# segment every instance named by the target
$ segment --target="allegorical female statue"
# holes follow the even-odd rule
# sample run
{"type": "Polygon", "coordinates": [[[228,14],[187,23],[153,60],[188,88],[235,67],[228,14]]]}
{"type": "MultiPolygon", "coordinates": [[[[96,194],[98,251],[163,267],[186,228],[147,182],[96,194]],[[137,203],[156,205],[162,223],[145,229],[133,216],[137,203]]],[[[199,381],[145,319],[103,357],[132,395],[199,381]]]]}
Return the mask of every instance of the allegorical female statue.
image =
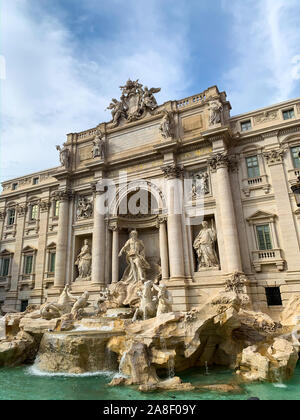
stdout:
{"type": "Polygon", "coordinates": [[[79,275],[78,279],[86,279],[90,277],[91,275],[91,271],[92,257],[90,248],[89,243],[88,239],[84,240],[84,244],[75,262],[75,264],[78,268],[79,275]]]}
{"type": "Polygon", "coordinates": [[[202,228],[199,233],[194,242],[194,248],[196,251],[198,256],[199,270],[204,268],[219,267],[219,262],[215,247],[217,236],[214,226],[209,227],[208,222],[204,221],[202,224],[202,228]]]}
{"type": "Polygon", "coordinates": [[[128,266],[125,271],[123,276],[122,281],[129,283],[133,282],[136,283],[140,281],[145,282],[146,278],[146,270],[150,268],[149,264],[145,258],[145,249],[144,245],[142,241],[138,239],[138,232],[135,230],[130,233],[130,237],[129,239],[119,253],[120,258],[124,252],[125,253],[128,266]]]}

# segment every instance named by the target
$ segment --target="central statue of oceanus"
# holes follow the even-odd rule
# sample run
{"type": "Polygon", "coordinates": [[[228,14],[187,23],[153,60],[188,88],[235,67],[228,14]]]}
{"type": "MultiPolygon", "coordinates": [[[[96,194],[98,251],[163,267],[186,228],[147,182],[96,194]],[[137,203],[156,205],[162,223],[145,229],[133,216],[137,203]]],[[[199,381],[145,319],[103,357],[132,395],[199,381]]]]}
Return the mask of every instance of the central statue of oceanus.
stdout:
{"type": "Polygon", "coordinates": [[[124,252],[125,253],[128,266],[124,273],[122,280],[127,283],[131,283],[132,282],[136,283],[140,281],[145,283],[146,277],[146,270],[150,268],[149,264],[145,258],[145,247],[142,241],[138,239],[138,232],[135,230],[130,233],[130,237],[129,239],[119,253],[120,258],[124,252]]]}

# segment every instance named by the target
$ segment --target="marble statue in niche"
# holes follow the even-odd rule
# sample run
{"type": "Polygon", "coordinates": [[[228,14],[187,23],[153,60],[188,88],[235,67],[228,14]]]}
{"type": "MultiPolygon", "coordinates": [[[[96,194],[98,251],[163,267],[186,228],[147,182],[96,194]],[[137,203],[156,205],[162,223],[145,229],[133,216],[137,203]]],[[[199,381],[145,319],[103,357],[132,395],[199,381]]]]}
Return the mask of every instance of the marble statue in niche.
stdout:
{"type": "Polygon", "coordinates": [[[93,203],[86,198],[81,196],[78,200],[77,214],[77,218],[80,219],[86,219],[92,217],[93,213],[93,203]]]}
{"type": "Polygon", "coordinates": [[[100,130],[98,129],[96,133],[96,135],[93,141],[93,148],[92,152],[93,156],[94,159],[98,157],[100,157],[103,161],[105,158],[105,141],[103,140],[103,136],[100,130]]]}
{"type": "Polygon", "coordinates": [[[221,123],[221,114],[223,110],[223,106],[221,102],[217,99],[210,102],[210,119],[209,121],[211,126],[221,123]]]}
{"type": "Polygon", "coordinates": [[[91,275],[92,256],[90,246],[89,244],[89,240],[85,239],[84,244],[81,249],[79,253],[75,262],[76,267],[77,265],[79,275],[78,278],[80,280],[85,280],[90,279],[91,275]]]}
{"type": "Polygon", "coordinates": [[[219,268],[219,260],[216,251],[216,246],[217,236],[213,221],[211,223],[211,228],[206,220],[202,224],[202,228],[196,238],[193,245],[198,257],[198,271],[201,271],[207,268],[219,268]]]}
{"type": "Polygon", "coordinates": [[[135,230],[130,233],[130,237],[129,239],[119,253],[120,258],[125,252],[128,265],[125,271],[123,276],[122,281],[129,283],[133,282],[135,283],[140,282],[145,282],[146,278],[146,270],[151,268],[145,257],[145,247],[142,241],[138,237],[138,232],[135,230]]]}

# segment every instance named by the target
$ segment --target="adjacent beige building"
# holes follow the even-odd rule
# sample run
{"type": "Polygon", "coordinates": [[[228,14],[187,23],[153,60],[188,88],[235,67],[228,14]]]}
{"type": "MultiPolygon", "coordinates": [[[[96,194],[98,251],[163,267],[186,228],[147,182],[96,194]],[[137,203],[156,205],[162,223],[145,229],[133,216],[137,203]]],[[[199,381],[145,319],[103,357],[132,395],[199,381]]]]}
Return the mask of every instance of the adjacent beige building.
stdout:
{"type": "Polygon", "coordinates": [[[3,182],[0,204],[0,303],[6,311],[23,309],[30,303],[38,304],[57,298],[66,283],[72,284],[72,292],[79,295],[87,289],[95,301],[101,290],[121,279],[127,264],[125,257],[118,255],[132,230],[136,229],[145,247],[145,257],[151,267],[146,271],[148,279],[161,278],[173,294],[173,310],[188,310],[199,305],[224,286],[226,279],[235,272],[246,275],[248,291],[255,309],[267,311],[276,318],[292,294],[300,293],[300,263],[299,244],[300,212],[290,189],[300,174],[300,98],[234,117],[230,116],[231,107],[224,93],[213,87],[198,95],[158,106],[153,95],[160,89],[147,89],[137,82],[129,81],[122,89],[120,101],[114,100],[111,105],[113,120],[83,132],[68,134],[66,144],[59,149],[61,165],[52,169],[3,182]],[[105,201],[106,213],[102,209],[108,180],[114,185],[116,194],[105,201]],[[130,213],[128,199],[137,203],[143,211],[130,213]],[[145,209],[142,197],[142,190],[152,204],[145,209]]]}

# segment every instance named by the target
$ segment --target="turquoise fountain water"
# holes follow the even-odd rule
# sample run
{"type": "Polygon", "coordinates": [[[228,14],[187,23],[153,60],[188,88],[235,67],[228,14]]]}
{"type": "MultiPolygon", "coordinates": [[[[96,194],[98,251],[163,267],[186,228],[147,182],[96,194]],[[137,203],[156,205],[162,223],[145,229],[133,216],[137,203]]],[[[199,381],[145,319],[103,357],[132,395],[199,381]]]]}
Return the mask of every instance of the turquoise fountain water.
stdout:
{"type": "MultiPolygon", "coordinates": [[[[107,386],[116,373],[111,372],[80,375],[63,375],[43,374],[32,367],[22,367],[0,370],[0,400],[14,400],[18,399],[25,400],[35,399],[40,400],[123,400],[147,400],[151,399],[158,400],[246,400],[251,397],[258,397],[262,400],[300,400],[300,365],[299,363],[292,380],[285,384],[275,385],[266,383],[246,385],[242,386],[243,394],[221,394],[214,392],[167,392],[141,393],[133,387],[120,387],[112,388],[107,386]]],[[[180,376],[183,380],[195,384],[223,384],[232,382],[234,378],[233,372],[225,369],[210,369],[209,376],[205,376],[205,368],[189,370],[180,376]]]]}

